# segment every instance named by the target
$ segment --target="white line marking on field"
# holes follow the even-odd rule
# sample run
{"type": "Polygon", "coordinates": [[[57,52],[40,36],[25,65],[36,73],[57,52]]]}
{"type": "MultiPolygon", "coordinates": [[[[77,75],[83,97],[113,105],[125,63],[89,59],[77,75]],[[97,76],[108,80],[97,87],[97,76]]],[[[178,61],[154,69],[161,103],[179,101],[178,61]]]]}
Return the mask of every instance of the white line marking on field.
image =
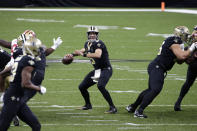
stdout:
{"type": "Polygon", "coordinates": [[[136,30],[136,28],[130,27],[124,27],[121,29],[132,30],[136,30]]]}
{"type": "Polygon", "coordinates": [[[32,101],[28,102],[28,104],[48,104],[48,102],[30,102],[32,101]]]}
{"type": "MultiPolygon", "coordinates": [[[[142,81],[149,80],[144,78],[138,79],[132,79],[128,78],[127,80],[127,78],[123,79],[119,78],[121,79],[109,79],[112,81],[142,81]]],[[[51,78],[53,79],[49,79],[47,80],[61,81],[82,81],[82,79],[55,79],[51,78]]],[[[168,78],[164,80],[168,81],[172,81],[176,80],[181,81],[186,81],[184,80],[186,79],[182,78],[171,77],[173,78],[166,77],[168,78]]]]}
{"type": "MultiPolygon", "coordinates": [[[[30,106],[28,107],[37,108],[73,108],[82,107],[80,106],[69,106],[55,105],[41,106],[42,105],[38,106],[30,106]]],[[[157,107],[172,107],[175,105],[150,105],[148,106],[157,107]]],[[[194,105],[190,104],[192,105],[187,104],[189,105],[181,105],[183,108],[183,106],[186,107],[197,107],[197,105],[192,104],[194,105]]],[[[99,105],[95,105],[92,107],[97,108],[109,107],[106,105],[107,106],[99,105]]],[[[129,105],[127,105],[116,105],[116,107],[125,107],[129,105]]]]}
{"type": "MultiPolygon", "coordinates": [[[[45,11],[49,12],[47,11],[54,12],[70,12],[75,11],[80,12],[84,11],[82,12],[161,12],[161,9],[106,9],[108,8],[102,9],[35,9],[27,8],[29,9],[25,8],[0,8],[0,11],[42,11],[47,12],[45,11]]],[[[165,9],[164,13],[165,12],[182,13],[193,14],[197,14],[197,10],[181,9],[165,9]]]]}
{"type": "Polygon", "coordinates": [[[128,91],[110,91],[108,92],[121,93],[140,93],[140,91],[130,90],[128,91]]]}
{"type": "MultiPolygon", "coordinates": [[[[155,123],[151,124],[142,124],[126,123],[122,123],[118,124],[112,123],[102,123],[88,124],[76,123],[60,124],[54,124],[47,123],[43,124],[40,125],[44,126],[126,126],[124,125],[131,126],[138,126],[136,127],[143,126],[197,126],[197,125],[196,123],[192,123],[188,124],[190,123],[174,124],[176,123],[172,124],[166,123],[165,124],[161,123],[155,124],[157,123],[153,124],[155,123]]],[[[22,125],[25,126],[29,126],[27,125],[22,125]]]]}
{"type": "Polygon", "coordinates": [[[104,121],[102,122],[108,121],[106,122],[110,121],[114,121],[112,122],[116,121],[120,121],[118,120],[85,120],[88,121],[92,121],[97,122],[104,121]]]}
{"type": "Polygon", "coordinates": [[[121,130],[146,130],[151,129],[153,128],[147,127],[120,127],[116,129],[121,130]]]}
{"type": "MultiPolygon", "coordinates": [[[[103,30],[112,29],[118,29],[118,26],[106,26],[94,25],[95,26],[99,29],[103,30]]],[[[79,27],[86,28],[90,27],[92,25],[82,25],[78,24],[73,26],[75,28],[79,27]]]]}
{"type": "Polygon", "coordinates": [[[32,19],[20,18],[15,19],[18,21],[22,21],[33,22],[38,22],[49,23],[53,22],[58,23],[62,23],[65,21],[63,20],[58,20],[60,21],[56,20],[52,20],[38,19],[32,19]]]}
{"type": "Polygon", "coordinates": [[[70,117],[77,118],[103,118],[103,116],[72,116],[70,117]]]}
{"type": "Polygon", "coordinates": [[[69,114],[74,115],[78,114],[81,115],[83,114],[86,115],[90,113],[55,113],[58,114],[62,115],[65,114],[69,114]]]}
{"type": "Polygon", "coordinates": [[[45,112],[58,111],[65,111],[72,110],[73,111],[75,109],[50,109],[46,110],[40,110],[45,112]]]}
{"type": "MultiPolygon", "coordinates": [[[[118,93],[140,93],[140,91],[132,90],[124,91],[120,91],[116,90],[118,91],[109,90],[109,92],[118,93]]],[[[47,93],[79,93],[79,91],[50,91],[47,93]]],[[[101,91],[88,91],[92,93],[97,93],[101,91]]]]}
{"type": "Polygon", "coordinates": [[[153,33],[149,33],[145,36],[160,36],[166,38],[170,36],[172,36],[172,34],[161,34],[153,33]]]}
{"type": "MultiPolygon", "coordinates": [[[[93,25],[96,26],[98,29],[103,30],[114,29],[118,29],[121,27],[117,26],[106,26],[102,25],[104,26],[98,25],[93,25]]],[[[73,26],[75,28],[81,27],[84,28],[87,28],[91,26],[92,25],[82,25],[78,24],[73,26]]],[[[122,29],[131,30],[136,30],[136,28],[132,27],[122,27],[122,29]]]]}

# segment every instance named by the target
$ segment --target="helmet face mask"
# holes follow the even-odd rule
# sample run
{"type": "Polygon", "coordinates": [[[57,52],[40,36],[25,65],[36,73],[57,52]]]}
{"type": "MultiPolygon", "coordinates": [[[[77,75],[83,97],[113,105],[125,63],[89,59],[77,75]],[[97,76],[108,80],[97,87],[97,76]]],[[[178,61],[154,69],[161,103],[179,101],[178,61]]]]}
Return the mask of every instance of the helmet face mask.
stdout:
{"type": "Polygon", "coordinates": [[[35,38],[36,40],[36,35],[34,31],[32,30],[26,30],[17,38],[17,42],[19,46],[21,46],[27,41],[32,42],[30,41],[34,41],[35,38]]]}
{"type": "Polygon", "coordinates": [[[98,36],[99,32],[97,27],[93,26],[91,26],[88,28],[87,35],[88,39],[90,42],[94,42],[94,41],[98,40],[98,36]]]}
{"type": "Polygon", "coordinates": [[[174,35],[181,38],[182,41],[185,42],[188,40],[188,36],[190,33],[189,34],[189,29],[185,26],[179,26],[175,28],[174,31],[174,35]]]}

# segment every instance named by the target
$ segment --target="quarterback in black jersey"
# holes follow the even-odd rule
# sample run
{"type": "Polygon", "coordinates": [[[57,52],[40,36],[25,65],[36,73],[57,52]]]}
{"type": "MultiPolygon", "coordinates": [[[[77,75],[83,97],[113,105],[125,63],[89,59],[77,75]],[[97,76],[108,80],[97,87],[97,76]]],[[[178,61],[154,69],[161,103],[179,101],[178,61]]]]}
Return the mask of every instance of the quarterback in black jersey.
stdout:
{"type": "Polygon", "coordinates": [[[109,110],[104,113],[115,113],[118,111],[117,110],[108,91],[107,91],[105,87],[109,80],[112,75],[112,68],[109,59],[109,57],[107,49],[105,45],[102,41],[98,39],[98,34],[99,32],[97,28],[98,27],[92,26],[88,28],[87,37],[88,35],[88,41],[85,42],[84,48],[80,49],[82,50],[76,50],[74,53],[66,55],[71,57],[75,56],[79,56],[79,55],[90,58],[90,60],[93,66],[94,66],[94,70],[88,73],[84,79],[79,86],[79,89],[85,101],[85,105],[79,109],[86,110],[92,109],[92,105],[91,104],[89,95],[88,90],[88,88],[97,83],[97,86],[99,90],[102,94],[106,101],[108,102],[109,106],[109,110]]]}
{"type": "MultiPolygon", "coordinates": [[[[194,56],[191,62],[190,60],[188,63],[188,67],[187,71],[186,80],[184,84],[183,84],[178,98],[174,106],[174,110],[177,111],[181,111],[181,103],[185,95],[186,95],[190,88],[193,84],[197,77],[197,56],[194,56]]],[[[191,35],[191,39],[188,44],[190,44],[194,42],[197,42],[197,25],[196,27],[195,25],[194,30],[191,35]]]]}
{"type": "Polygon", "coordinates": [[[5,92],[4,101],[4,105],[2,109],[2,111],[0,115],[0,127],[1,131],[7,131],[13,118],[17,115],[17,116],[31,127],[33,131],[40,131],[41,126],[38,120],[34,114],[31,111],[25,102],[22,101],[22,97],[24,96],[24,89],[26,88],[38,91],[42,94],[46,93],[46,88],[42,86],[37,86],[35,85],[31,82],[32,72],[34,70],[36,61],[40,59],[39,57],[40,51],[41,42],[36,39],[26,41],[23,46],[23,55],[19,56],[14,60],[14,64],[12,67],[12,78],[10,84],[10,88],[5,92]]]}
{"type": "Polygon", "coordinates": [[[158,54],[156,58],[149,64],[148,68],[149,80],[148,85],[148,89],[145,90],[140,93],[137,99],[133,104],[130,105],[125,109],[129,112],[134,112],[134,117],[144,118],[148,118],[147,117],[143,112],[146,107],[153,101],[155,97],[159,94],[163,87],[164,81],[167,71],[169,71],[173,66],[177,60],[183,60],[185,59],[196,49],[197,45],[196,43],[193,43],[189,50],[185,51],[181,48],[184,41],[185,42],[186,42],[189,34],[189,31],[187,27],[183,26],[179,26],[174,29],[174,36],[171,36],[164,40],[164,41],[161,46],[158,54]],[[140,107],[137,109],[138,105],[140,107]]]}

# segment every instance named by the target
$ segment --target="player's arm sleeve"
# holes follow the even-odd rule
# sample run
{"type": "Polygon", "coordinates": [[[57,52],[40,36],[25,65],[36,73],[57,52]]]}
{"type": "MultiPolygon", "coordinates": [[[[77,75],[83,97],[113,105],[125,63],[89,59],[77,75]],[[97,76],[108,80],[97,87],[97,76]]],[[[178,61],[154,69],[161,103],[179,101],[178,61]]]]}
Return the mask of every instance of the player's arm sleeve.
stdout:
{"type": "Polygon", "coordinates": [[[45,51],[45,55],[47,56],[51,54],[55,51],[53,48],[47,48],[45,51]]]}
{"type": "Polygon", "coordinates": [[[0,46],[10,49],[11,49],[11,42],[8,42],[4,40],[0,40],[0,46]]]}
{"type": "Polygon", "coordinates": [[[40,90],[39,86],[34,85],[31,81],[31,77],[32,71],[35,69],[31,66],[27,66],[23,68],[22,73],[22,84],[21,82],[22,86],[22,87],[32,89],[39,91],[40,91],[40,90]]]}

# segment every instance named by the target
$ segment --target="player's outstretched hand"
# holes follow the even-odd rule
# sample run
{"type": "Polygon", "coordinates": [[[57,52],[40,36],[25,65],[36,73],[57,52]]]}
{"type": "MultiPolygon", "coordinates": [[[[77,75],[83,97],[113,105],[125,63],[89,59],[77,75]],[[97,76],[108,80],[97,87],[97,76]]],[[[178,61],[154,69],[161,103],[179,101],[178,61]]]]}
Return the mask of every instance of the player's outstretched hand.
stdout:
{"type": "Polygon", "coordinates": [[[40,86],[40,92],[39,93],[43,95],[44,94],[46,93],[46,88],[44,86],[40,86]]]}
{"type": "Polygon", "coordinates": [[[61,45],[63,41],[62,41],[61,37],[58,37],[56,40],[54,37],[53,42],[53,46],[51,48],[55,50],[61,45]]]}

